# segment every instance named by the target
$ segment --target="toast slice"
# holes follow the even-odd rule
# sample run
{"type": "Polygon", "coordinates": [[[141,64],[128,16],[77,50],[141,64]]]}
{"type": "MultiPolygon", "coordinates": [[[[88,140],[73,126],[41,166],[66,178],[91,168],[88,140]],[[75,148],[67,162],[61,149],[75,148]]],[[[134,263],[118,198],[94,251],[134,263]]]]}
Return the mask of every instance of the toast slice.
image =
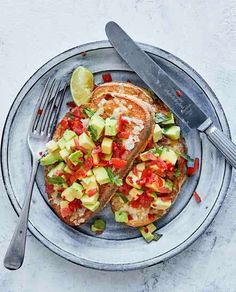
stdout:
{"type": "MultiPolygon", "coordinates": [[[[153,128],[154,121],[147,104],[142,100],[130,95],[116,93],[111,96],[104,94],[98,99],[92,99],[91,103],[78,107],[73,108],[70,112],[66,114],[57,127],[53,136],[53,140],[49,142],[47,146],[49,153],[41,159],[41,164],[45,166],[45,172],[46,190],[50,204],[57,214],[63,221],[72,226],[77,226],[86,222],[103,208],[115,193],[126,175],[132,166],[135,159],[146,146],[151,132],[153,128]],[[129,133],[129,138],[124,139],[120,133],[129,133]]],[[[95,90],[99,92],[99,87],[95,90]]]]}
{"type": "MultiPolygon", "coordinates": [[[[154,127],[149,137],[149,142],[144,152],[150,152],[152,155],[144,161],[142,161],[142,154],[135,160],[131,171],[123,181],[123,185],[119,188],[117,193],[113,196],[110,202],[113,212],[120,214],[124,218],[118,220],[132,227],[139,227],[147,225],[159,219],[166,214],[177,198],[183,184],[186,178],[186,161],[183,157],[187,150],[184,139],[181,135],[178,139],[172,139],[165,135],[161,134],[162,137],[156,142],[153,141],[154,127]],[[167,151],[175,155],[176,162],[174,164],[162,159],[167,151]],[[139,185],[134,182],[134,180],[139,180],[141,184],[139,185]],[[164,154],[160,155],[161,149],[165,149],[164,154]],[[155,185],[156,180],[160,185],[155,185]],[[145,179],[148,182],[144,183],[145,179]]],[[[93,93],[93,102],[97,102],[106,95],[120,94],[123,95],[131,95],[144,101],[149,104],[149,109],[152,109],[155,114],[161,114],[165,117],[171,116],[173,120],[165,123],[161,124],[161,131],[171,126],[174,122],[174,118],[171,114],[169,109],[161,100],[152,98],[152,93],[129,83],[119,83],[114,82],[110,83],[106,83],[98,87],[93,93]]]]}

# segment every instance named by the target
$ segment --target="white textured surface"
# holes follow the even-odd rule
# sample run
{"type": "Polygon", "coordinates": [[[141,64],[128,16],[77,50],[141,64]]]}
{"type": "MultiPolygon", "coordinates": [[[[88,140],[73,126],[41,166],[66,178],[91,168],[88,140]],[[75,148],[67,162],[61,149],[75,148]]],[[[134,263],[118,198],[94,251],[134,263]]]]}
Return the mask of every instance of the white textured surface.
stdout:
{"type": "MultiPolygon", "coordinates": [[[[1,130],[11,103],[25,81],[44,63],[58,53],[82,43],[105,39],[104,26],[107,21],[114,20],[121,24],[136,40],[158,46],[173,53],[187,62],[200,73],[210,85],[220,100],[228,118],[234,141],[236,141],[235,119],[236,98],[236,0],[188,0],[145,0],[104,0],[36,1],[26,0],[16,1],[0,0],[0,87],[1,93],[0,124],[1,130]]],[[[236,223],[235,219],[236,199],[235,191],[236,177],[234,173],[230,189],[221,210],[208,230],[192,245],[182,253],[160,265],[142,270],[129,272],[100,272],[83,268],[67,262],[48,250],[29,234],[24,266],[18,271],[12,272],[3,269],[2,260],[17,220],[16,216],[7,198],[2,183],[0,187],[0,291],[7,292],[82,291],[123,291],[200,291],[215,292],[236,291],[236,223]]]]}

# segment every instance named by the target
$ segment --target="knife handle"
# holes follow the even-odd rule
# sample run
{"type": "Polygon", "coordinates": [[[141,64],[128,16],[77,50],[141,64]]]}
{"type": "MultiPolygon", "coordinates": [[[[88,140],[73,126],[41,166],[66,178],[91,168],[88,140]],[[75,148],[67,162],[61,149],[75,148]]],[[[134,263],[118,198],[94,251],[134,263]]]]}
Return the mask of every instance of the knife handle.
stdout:
{"type": "Polygon", "coordinates": [[[236,168],[236,146],[222,131],[217,128],[212,124],[211,125],[204,130],[204,131],[208,138],[211,142],[223,155],[230,164],[235,168],[236,168]]]}

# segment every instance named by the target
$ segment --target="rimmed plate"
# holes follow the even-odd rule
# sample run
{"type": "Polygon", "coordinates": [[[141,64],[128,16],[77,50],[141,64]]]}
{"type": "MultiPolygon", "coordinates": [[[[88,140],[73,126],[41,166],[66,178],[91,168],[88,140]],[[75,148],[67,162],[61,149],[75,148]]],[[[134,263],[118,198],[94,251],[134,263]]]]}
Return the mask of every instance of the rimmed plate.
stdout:
{"type": "MultiPolygon", "coordinates": [[[[146,244],[137,230],[115,223],[109,205],[99,214],[107,220],[107,229],[100,237],[91,233],[88,224],[76,229],[66,225],[57,217],[49,206],[45,198],[43,174],[40,168],[38,172],[34,189],[29,219],[29,229],[43,244],[59,255],[75,263],[88,267],[103,270],[130,270],[150,266],[173,256],[188,246],[206,229],[217,213],[223,201],[231,179],[231,168],[225,160],[204,136],[200,137],[197,131],[190,131],[181,125],[189,150],[189,155],[200,157],[201,167],[198,175],[189,178],[183,187],[180,196],[169,213],[161,220],[157,224],[159,231],[163,236],[159,241],[146,244]],[[203,203],[197,204],[191,196],[195,189],[201,196],[203,203]]],[[[2,148],[1,163],[3,179],[8,196],[15,210],[19,214],[27,187],[31,166],[31,161],[26,141],[27,130],[35,104],[44,84],[49,76],[62,80],[68,84],[72,70],[79,65],[87,66],[94,73],[96,83],[102,82],[102,74],[108,70],[112,75],[113,80],[124,81],[129,80],[135,84],[143,86],[142,82],[138,77],[121,59],[107,41],[102,41],[87,44],[71,49],[57,56],[41,67],[26,83],[17,96],[11,108],[7,118],[2,139],[2,148]]],[[[229,136],[229,128],[222,108],[215,95],[206,83],[190,66],[171,54],[152,46],[140,44],[143,49],[167,72],[212,119],[215,123],[219,127],[229,136]]],[[[61,114],[62,116],[66,110],[66,103],[70,97],[69,87],[61,114]]]]}

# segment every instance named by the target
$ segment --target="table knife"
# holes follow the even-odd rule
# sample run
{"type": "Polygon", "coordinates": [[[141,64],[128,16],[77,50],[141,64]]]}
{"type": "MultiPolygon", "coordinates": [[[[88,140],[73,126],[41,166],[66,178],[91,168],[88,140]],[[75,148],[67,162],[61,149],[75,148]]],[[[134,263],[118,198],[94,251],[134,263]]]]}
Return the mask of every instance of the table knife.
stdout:
{"type": "Polygon", "coordinates": [[[206,134],[209,140],[224,156],[229,163],[234,167],[236,167],[236,145],[219,129],[215,126],[211,120],[187,95],[168,75],[158,64],[135,43],[119,25],[112,21],[106,24],[105,31],[110,42],[121,57],[130,67],[145,83],[156,95],[159,98],[173,111],[180,120],[186,123],[189,128],[194,128],[201,132],[206,134]]]}

